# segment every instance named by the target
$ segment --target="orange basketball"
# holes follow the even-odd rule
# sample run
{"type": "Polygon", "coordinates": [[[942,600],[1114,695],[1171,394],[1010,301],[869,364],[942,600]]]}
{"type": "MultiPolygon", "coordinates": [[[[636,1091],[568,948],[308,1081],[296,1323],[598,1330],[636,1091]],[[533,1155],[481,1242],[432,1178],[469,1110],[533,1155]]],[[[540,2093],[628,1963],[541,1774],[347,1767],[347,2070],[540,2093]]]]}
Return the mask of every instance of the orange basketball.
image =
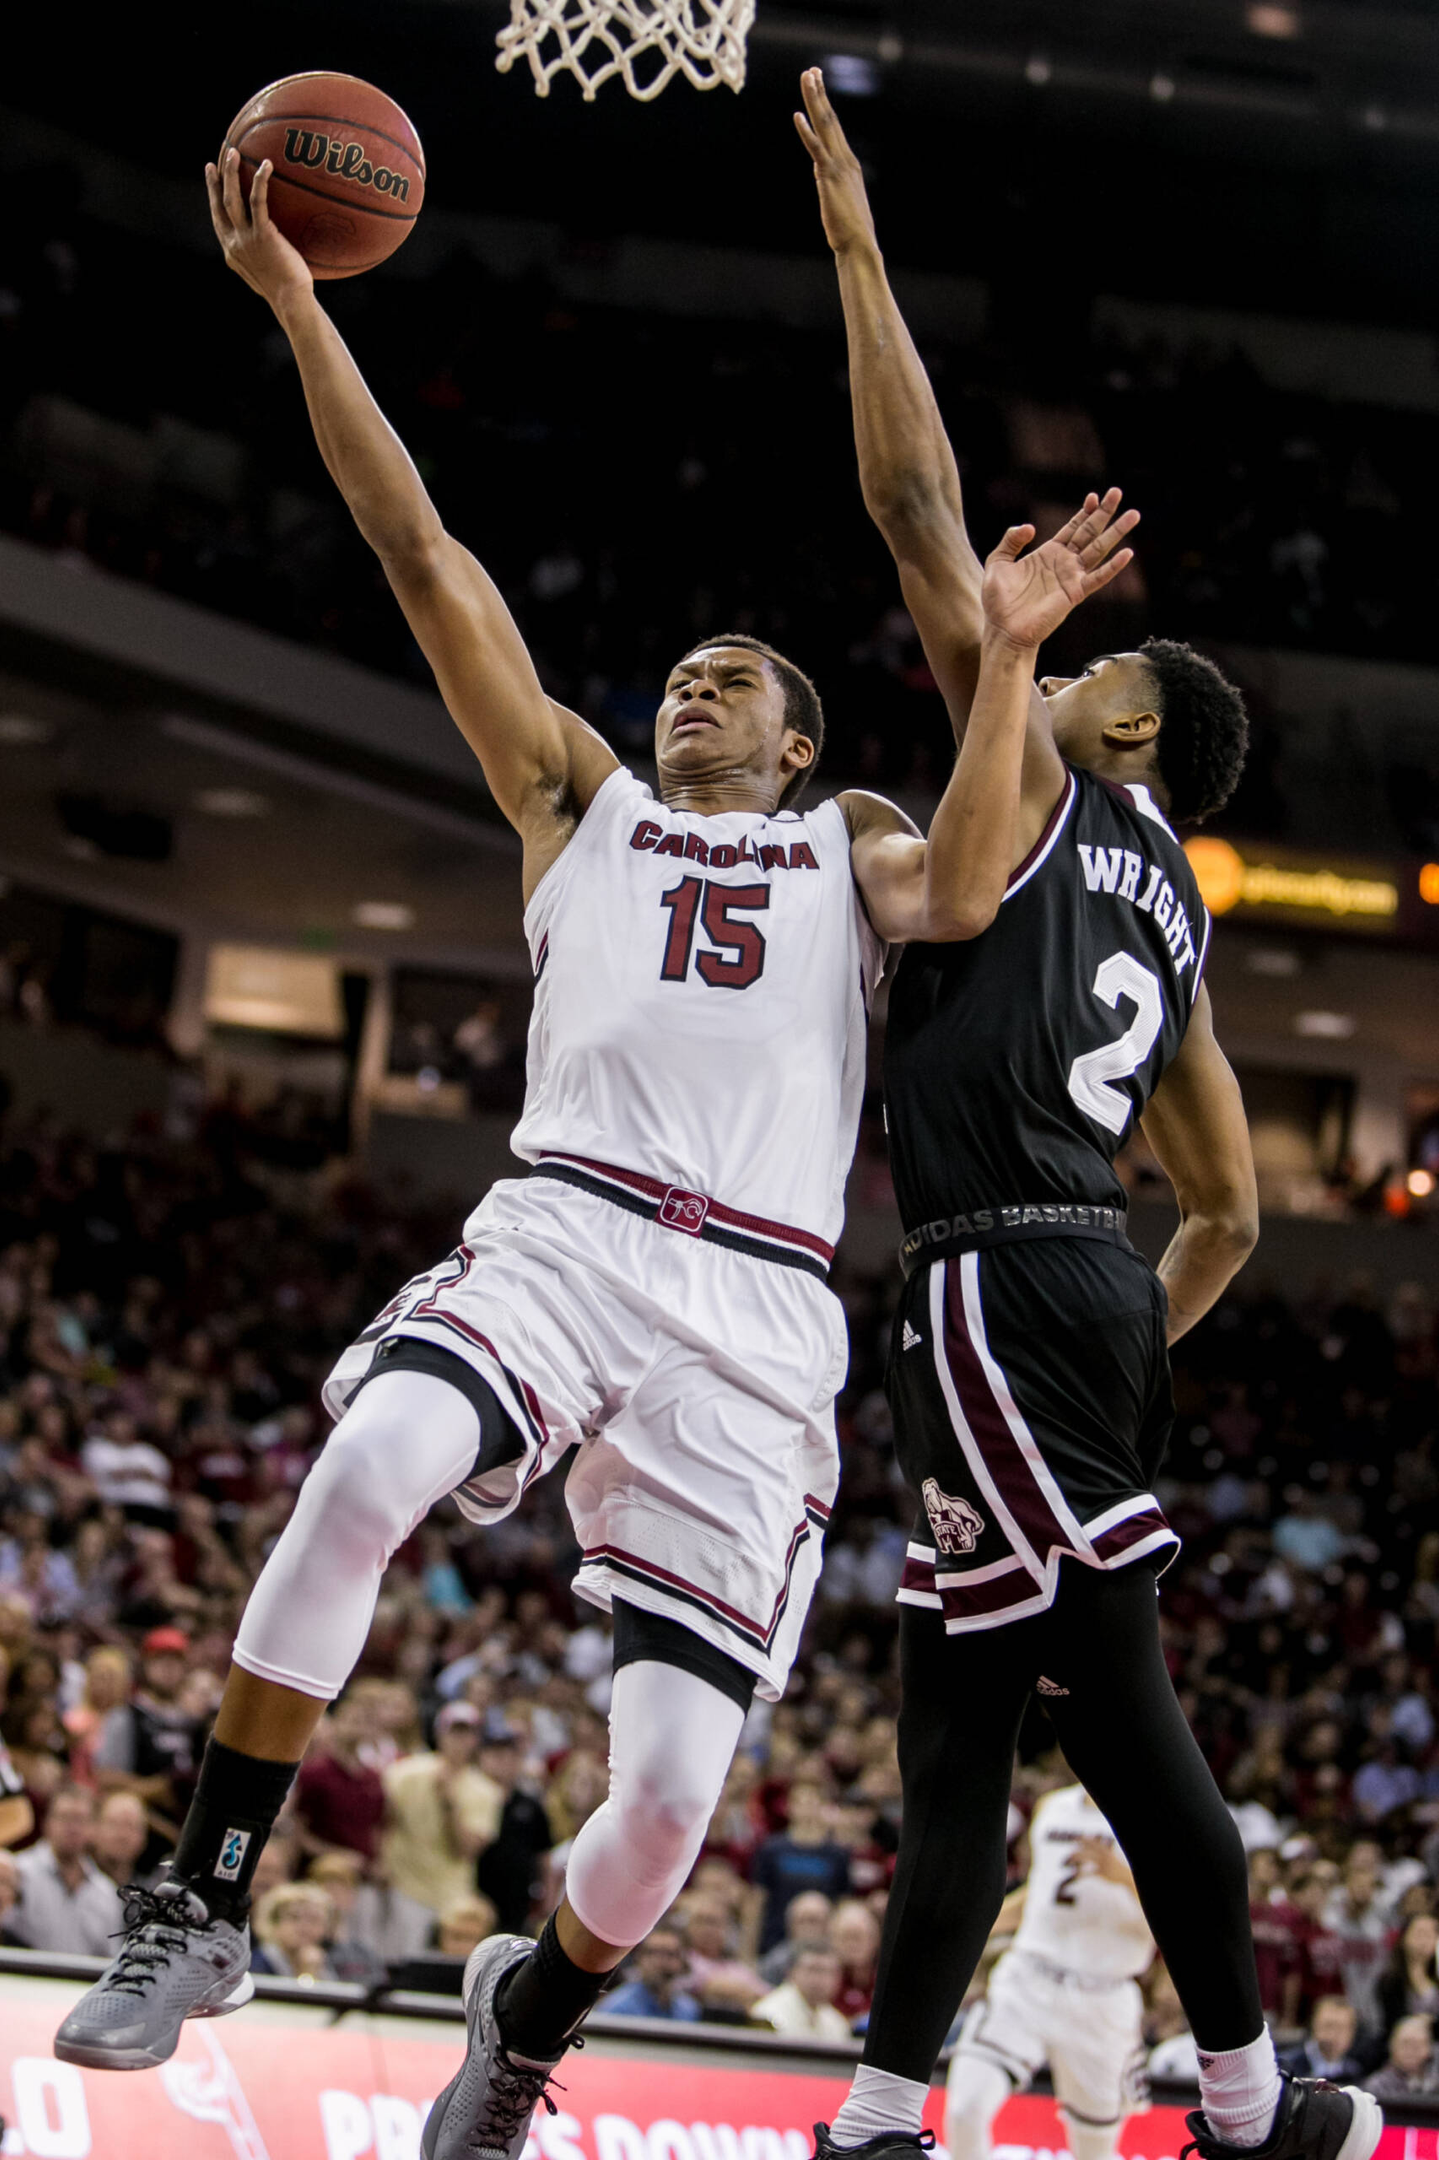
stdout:
{"type": "Polygon", "coordinates": [[[247,201],[257,166],[268,156],[273,167],[268,196],[269,212],[278,228],[304,256],[317,280],[347,277],[372,268],[394,253],[411,231],[424,199],[425,165],[418,135],[402,109],[379,89],[351,75],[316,72],[291,76],[269,86],[247,103],[228,128],[223,148],[239,150],[241,188],[247,201]]]}

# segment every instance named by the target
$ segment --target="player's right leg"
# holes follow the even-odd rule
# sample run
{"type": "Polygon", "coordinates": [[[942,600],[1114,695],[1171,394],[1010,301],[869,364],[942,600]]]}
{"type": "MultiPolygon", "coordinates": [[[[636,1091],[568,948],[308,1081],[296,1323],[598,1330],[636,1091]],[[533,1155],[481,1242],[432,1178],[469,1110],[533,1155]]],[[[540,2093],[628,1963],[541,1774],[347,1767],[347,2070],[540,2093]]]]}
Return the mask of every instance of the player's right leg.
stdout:
{"type": "Polygon", "coordinates": [[[992,2127],[995,2117],[1014,2089],[1011,2079],[992,2059],[966,2050],[959,2044],[951,2057],[946,2087],[945,2116],[945,2142],[952,2160],[989,2160],[992,2152],[992,2127]]]}
{"type": "Polygon", "coordinates": [[[454,1357],[451,1377],[441,1378],[445,1354],[426,1349],[431,1370],[384,1370],[358,1392],[303,1486],[296,1508],[251,1595],[236,1644],[235,1661],[170,1874],[157,1891],[130,1893],[120,1953],[65,2019],[54,2043],[59,2058],[94,2068],[137,2069],[156,2066],[173,2055],[185,2017],[223,2014],[250,1999],[249,1888],[261,1852],[324,1708],[339,1693],[363,1648],[388,1559],[434,1503],[470,1477],[481,1462],[506,1460],[524,1449],[513,1422],[482,1376],[454,1357]]]}
{"type": "Polygon", "coordinates": [[[1045,2061],[1045,2003],[1035,2001],[1012,1958],[1002,1956],[991,1971],[986,1997],[968,2010],[952,2053],[946,2086],[945,2139],[952,2160],[988,2160],[992,2149],[991,2129],[998,2110],[1013,2093],[1026,2088],[1045,2061]]]}
{"type": "Polygon", "coordinates": [[[1114,2160],[1120,2134],[1129,2115],[1149,2105],[1143,2033],[1144,2000],[1137,1983],[1131,1981],[1096,1990],[1059,1990],[1050,2015],[1048,2056],[1055,2095],[1065,2127],[1072,2160],[1114,2160]]]}
{"type": "Polygon", "coordinates": [[[425,2160],[463,2160],[478,2152],[519,2160],[535,2108],[574,2035],[625,1956],[655,1927],[682,1889],[698,1856],[732,1760],[754,1687],[754,1674],[666,1617],[616,1603],[616,1681],[611,1708],[611,1785],[606,1802],[580,1829],[570,1855],[564,1902],[533,1945],[517,1937],[492,1937],[472,1954],[465,1973],[467,2058],[429,2112],[422,2141],[425,2160]]]}
{"type": "Polygon", "coordinates": [[[946,2088],[945,2138],[952,2160],[990,2160],[992,2122],[1010,2094],[1027,2088],[1048,2057],[1045,2033],[1053,2027],[1053,1985],[1036,1979],[1015,1957],[1001,1956],[992,1969],[984,1999],[974,2003],[965,2016],[952,2053],[946,2088]]]}
{"type": "Polygon", "coordinates": [[[1261,2160],[1369,2160],[1383,2125],[1378,2103],[1367,2092],[1281,2077],[1261,2008],[1249,1920],[1247,1872],[1240,1836],[1178,1702],[1164,1659],[1151,1568],[1142,1561],[1108,1574],[1065,1560],[1055,1605],[1037,1621],[1046,1673],[1060,1688],[1045,1701],[1067,1761],[1108,1818],[1130,1865],[1143,1909],[1186,2011],[1200,2054],[1202,2109],[1188,2124],[1205,2160],[1225,2160],[1240,2150],[1261,2160]]]}

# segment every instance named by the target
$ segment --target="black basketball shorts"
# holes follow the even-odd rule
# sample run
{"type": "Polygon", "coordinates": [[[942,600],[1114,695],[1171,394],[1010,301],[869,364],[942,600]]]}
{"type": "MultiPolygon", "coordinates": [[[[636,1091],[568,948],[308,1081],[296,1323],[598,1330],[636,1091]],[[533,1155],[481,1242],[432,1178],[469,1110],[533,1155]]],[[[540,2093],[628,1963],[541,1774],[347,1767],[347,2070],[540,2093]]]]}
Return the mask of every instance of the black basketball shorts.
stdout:
{"type": "Polygon", "coordinates": [[[950,1634],[990,1629],[1046,1609],[1055,1597],[1062,1558],[1109,1570],[1146,1558],[1162,1570],[1179,1548],[1151,1489],[1174,1416],[1166,1342],[1167,1296],[1152,1269],[1132,1248],[1080,1238],[1056,1237],[998,1246],[932,1262],[911,1276],[895,1320],[887,1380],[900,1469],[920,1502],[899,1600],[940,1613],[950,1634]]]}

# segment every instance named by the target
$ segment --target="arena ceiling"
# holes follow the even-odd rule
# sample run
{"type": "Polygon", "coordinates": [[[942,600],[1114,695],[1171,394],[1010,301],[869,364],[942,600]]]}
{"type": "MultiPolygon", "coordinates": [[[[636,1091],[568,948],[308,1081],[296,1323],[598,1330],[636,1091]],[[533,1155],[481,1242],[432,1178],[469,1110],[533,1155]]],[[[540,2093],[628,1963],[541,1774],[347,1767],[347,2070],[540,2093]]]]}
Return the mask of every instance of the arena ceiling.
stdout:
{"type": "Polygon", "coordinates": [[[521,926],[519,845],[507,830],[441,808],[398,787],[358,777],[343,766],[257,740],[242,724],[116,687],[87,694],[13,667],[0,670],[0,876],[184,934],[303,947],[356,961],[397,959],[441,967],[529,973],[521,926]],[[368,927],[361,913],[379,906],[398,928],[368,927]]]}
{"type": "Polygon", "coordinates": [[[1062,354],[1068,312],[1099,290],[1431,324],[1439,285],[1439,12],[1433,0],[932,0],[759,0],[748,90],[700,96],[680,83],[642,109],[612,85],[587,107],[568,81],[538,102],[522,72],[499,78],[492,57],[504,0],[307,0],[252,0],[216,39],[209,17],[167,17],[165,38],[137,40],[124,10],[93,13],[77,59],[73,16],[57,9],[34,20],[35,60],[5,82],[10,104],[163,173],[197,175],[232,113],[263,81],[303,68],[338,67],[377,79],[410,109],[428,146],[432,199],[458,209],[559,220],[584,247],[633,231],[786,252],[817,246],[812,196],[789,126],[798,68],[820,58],[849,62],[843,110],[871,171],[892,258],[982,276],[1062,354]]]}

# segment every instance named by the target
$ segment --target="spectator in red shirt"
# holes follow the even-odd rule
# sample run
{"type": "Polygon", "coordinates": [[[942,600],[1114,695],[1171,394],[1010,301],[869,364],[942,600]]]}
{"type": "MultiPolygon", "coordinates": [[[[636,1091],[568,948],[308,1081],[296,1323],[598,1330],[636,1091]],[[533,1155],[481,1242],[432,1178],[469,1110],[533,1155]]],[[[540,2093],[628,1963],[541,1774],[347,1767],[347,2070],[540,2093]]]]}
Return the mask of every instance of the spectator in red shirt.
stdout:
{"type": "Polygon", "coordinates": [[[1249,1861],[1251,1929],[1255,1948],[1261,2005],[1266,2015],[1287,2026],[1294,2023],[1300,1984],[1300,1916],[1283,1893],[1278,1855],[1272,1848],[1262,1847],[1251,1853],[1249,1861]]]}
{"type": "Polygon", "coordinates": [[[1333,1888],[1329,1871],[1322,1864],[1294,1878],[1289,1888],[1290,1903],[1297,1916],[1295,1926],[1299,1982],[1297,2016],[1302,2021],[1309,2019],[1321,1998],[1343,1995],[1342,1942],[1338,1933],[1327,1924],[1325,1913],[1333,1888]]]}
{"type": "Polygon", "coordinates": [[[374,1710],[368,1695],[353,1689],[338,1701],[320,1731],[324,1749],[314,1748],[301,1766],[296,1782],[294,1806],[304,1850],[312,1856],[329,1851],[353,1852],[369,1866],[376,1857],[385,1810],[384,1787],[379,1773],[362,1760],[360,1751],[374,1738],[374,1710]]]}
{"type": "Polygon", "coordinates": [[[841,1961],[842,1977],[835,2004],[850,2024],[868,2016],[874,1993],[880,1938],[879,1923],[867,1905],[856,1899],[845,1899],[836,1906],[830,1923],[829,1944],[841,1961]]]}

